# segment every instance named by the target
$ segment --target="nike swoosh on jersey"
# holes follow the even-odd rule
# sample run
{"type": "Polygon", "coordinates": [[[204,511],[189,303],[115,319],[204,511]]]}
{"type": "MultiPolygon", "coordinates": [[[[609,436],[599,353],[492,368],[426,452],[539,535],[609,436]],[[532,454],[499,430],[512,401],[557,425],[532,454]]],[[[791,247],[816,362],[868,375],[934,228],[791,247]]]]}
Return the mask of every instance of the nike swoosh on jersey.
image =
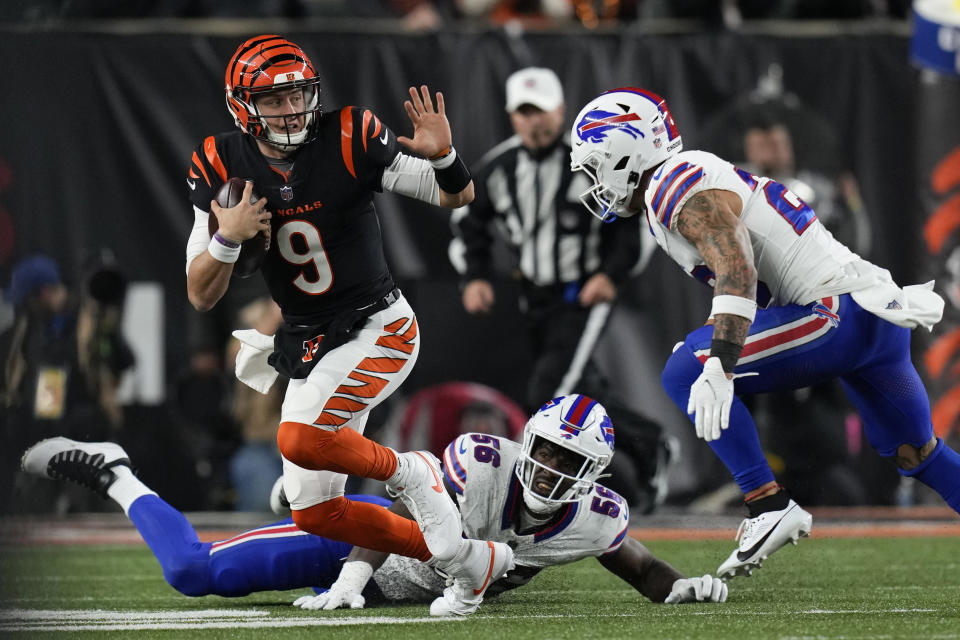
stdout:
{"type": "Polygon", "coordinates": [[[196,186],[195,182],[189,179],[186,180],[188,186],[191,190],[195,190],[196,186]]]}
{"type": "Polygon", "coordinates": [[[467,453],[467,452],[464,446],[463,442],[461,442],[458,448],[459,453],[462,454],[462,455],[467,453]]]}
{"type": "Polygon", "coordinates": [[[760,548],[771,535],[779,523],[793,508],[784,513],[781,517],[758,542],[754,544],[751,548],[746,551],[737,551],[737,559],[743,562],[759,551],[760,548]]]}
{"type": "Polygon", "coordinates": [[[379,140],[382,144],[386,145],[388,140],[388,135],[386,131],[385,131],[381,137],[380,136],[379,140]]]}
{"type": "Polygon", "coordinates": [[[430,487],[434,490],[439,493],[443,493],[443,486],[441,478],[437,474],[437,473],[432,464],[428,461],[426,457],[419,452],[414,452],[415,454],[424,459],[433,475],[435,480],[435,484],[430,487]]]}

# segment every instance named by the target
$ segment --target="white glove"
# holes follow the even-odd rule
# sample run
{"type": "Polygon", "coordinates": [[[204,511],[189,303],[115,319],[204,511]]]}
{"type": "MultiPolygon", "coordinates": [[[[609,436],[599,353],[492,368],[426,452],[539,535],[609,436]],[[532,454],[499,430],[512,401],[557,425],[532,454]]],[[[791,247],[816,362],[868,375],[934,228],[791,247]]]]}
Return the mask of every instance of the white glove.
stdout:
{"type": "Polygon", "coordinates": [[[709,357],[706,361],[702,372],[691,387],[687,409],[688,414],[695,415],[694,419],[697,437],[702,438],[707,442],[720,438],[721,430],[729,427],[729,416],[733,398],[734,379],[747,376],[759,375],[755,372],[734,375],[729,379],[723,369],[718,357],[709,357]]]}
{"type": "Polygon", "coordinates": [[[728,587],[721,579],[712,577],[709,573],[701,577],[691,578],[682,578],[675,581],[671,591],[664,602],[668,604],[679,604],[693,602],[708,602],[721,603],[727,601],[728,587]]]}
{"type": "Polygon", "coordinates": [[[294,601],[293,605],[308,610],[331,610],[343,607],[348,607],[352,609],[362,609],[365,604],[365,598],[360,594],[373,573],[373,568],[369,563],[361,561],[349,561],[344,564],[336,581],[326,593],[310,596],[303,596],[294,601]]]}
{"type": "Polygon", "coordinates": [[[238,379],[261,394],[266,394],[277,378],[278,373],[267,361],[274,349],[274,340],[272,335],[265,335],[253,329],[233,331],[232,335],[240,342],[241,346],[236,358],[235,374],[238,379]]]}
{"type": "Polygon", "coordinates": [[[359,594],[355,594],[353,598],[348,602],[343,600],[339,594],[334,594],[333,590],[321,594],[302,596],[293,602],[293,606],[301,608],[305,610],[330,610],[348,606],[352,609],[362,609],[365,605],[365,598],[359,594]]]}

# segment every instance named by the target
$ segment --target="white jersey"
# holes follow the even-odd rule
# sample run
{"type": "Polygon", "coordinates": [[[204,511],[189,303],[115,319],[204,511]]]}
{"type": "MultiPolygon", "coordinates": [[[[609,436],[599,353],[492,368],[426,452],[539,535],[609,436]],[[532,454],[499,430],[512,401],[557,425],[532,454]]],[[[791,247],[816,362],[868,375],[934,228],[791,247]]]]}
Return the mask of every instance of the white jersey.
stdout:
{"type": "MultiPolygon", "coordinates": [[[[625,500],[617,493],[598,485],[586,496],[561,508],[557,516],[540,525],[524,520],[521,487],[514,471],[521,448],[517,442],[485,434],[469,433],[460,436],[445,449],[443,461],[446,479],[456,493],[462,517],[464,533],[470,538],[508,543],[513,548],[516,568],[488,589],[489,596],[525,584],[543,568],[572,562],[588,557],[597,557],[618,550],[627,533],[630,515],[625,500]]],[[[444,583],[427,565],[408,558],[392,555],[373,577],[377,586],[389,601],[423,601],[442,592],[444,583]]]]}
{"type": "Polygon", "coordinates": [[[712,286],[713,276],[696,249],[676,229],[679,213],[688,200],[699,191],[717,189],[735,192],[742,201],[741,222],[749,231],[758,277],[757,304],[762,307],[809,303],[824,297],[864,289],[889,276],[885,271],[863,260],[834,238],[817,219],[812,209],[778,182],[746,172],[710,153],[701,151],[686,151],[678,154],[661,165],[653,175],[644,194],[649,226],[659,245],[689,274],[712,286]]]}

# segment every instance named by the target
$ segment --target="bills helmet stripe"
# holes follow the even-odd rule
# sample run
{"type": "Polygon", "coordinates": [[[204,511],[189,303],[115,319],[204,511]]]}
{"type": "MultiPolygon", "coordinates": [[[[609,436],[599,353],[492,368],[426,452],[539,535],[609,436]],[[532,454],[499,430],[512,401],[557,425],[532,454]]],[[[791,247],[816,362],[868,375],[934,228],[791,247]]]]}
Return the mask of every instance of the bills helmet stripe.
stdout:
{"type": "Polygon", "coordinates": [[[568,411],[567,415],[563,418],[563,422],[576,427],[583,427],[583,423],[590,411],[598,402],[589,397],[580,395],[568,411]]]}
{"type": "Polygon", "coordinates": [[[662,115],[666,126],[669,140],[671,141],[675,139],[679,136],[679,131],[675,124],[674,120],[671,113],[666,105],[666,100],[657,94],[647,90],[633,87],[623,87],[604,92],[609,93],[619,91],[631,93],[641,96],[654,104],[662,115]]]}

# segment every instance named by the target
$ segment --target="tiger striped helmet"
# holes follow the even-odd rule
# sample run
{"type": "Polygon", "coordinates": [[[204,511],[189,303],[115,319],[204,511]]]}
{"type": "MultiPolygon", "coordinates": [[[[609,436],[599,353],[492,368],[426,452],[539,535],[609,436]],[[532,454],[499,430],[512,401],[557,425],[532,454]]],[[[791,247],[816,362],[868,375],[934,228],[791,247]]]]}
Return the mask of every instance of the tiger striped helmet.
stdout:
{"type": "Polygon", "coordinates": [[[239,128],[249,135],[284,149],[296,148],[316,138],[316,126],[320,110],[319,93],[320,79],[309,59],[299,46],[279,36],[273,35],[262,35],[247,40],[237,49],[227,66],[225,77],[225,97],[228,110],[239,128]],[[272,131],[256,104],[257,96],[276,91],[282,91],[299,88],[303,90],[304,110],[290,115],[304,117],[304,125],[301,130],[295,133],[272,131]]]}

